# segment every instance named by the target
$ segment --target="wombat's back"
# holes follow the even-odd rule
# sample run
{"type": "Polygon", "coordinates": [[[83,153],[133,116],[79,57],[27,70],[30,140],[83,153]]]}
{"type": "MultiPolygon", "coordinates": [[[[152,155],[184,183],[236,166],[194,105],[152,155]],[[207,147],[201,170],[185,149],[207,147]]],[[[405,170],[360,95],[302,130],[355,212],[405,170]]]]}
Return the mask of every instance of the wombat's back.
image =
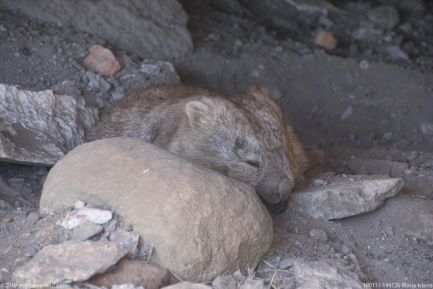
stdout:
{"type": "Polygon", "coordinates": [[[176,104],[181,103],[183,99],[195,96],[206,95],[212,94],[205,89],[197,88],[181,85],[163,85],[161,86],[156,86],[128,95],[116,102],[104,110],[98,123],[89,133],[87,137],[88,141],[105,138],[127,136],[141,138],[152,142],[156,134],[163,130],[167,132],[171,130],[179,116],[179,108],[176,104]]]}

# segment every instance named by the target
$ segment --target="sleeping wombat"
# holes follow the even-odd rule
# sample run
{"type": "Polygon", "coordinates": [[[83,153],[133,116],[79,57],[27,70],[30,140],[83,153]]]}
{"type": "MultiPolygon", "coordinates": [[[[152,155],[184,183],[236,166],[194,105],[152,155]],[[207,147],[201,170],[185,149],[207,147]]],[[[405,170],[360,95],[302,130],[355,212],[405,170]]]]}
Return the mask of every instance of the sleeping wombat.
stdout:
{"type": "Polygon", "coordinates": [[[125,97],[114,104],[102,114],[101,119],[89,136],[89,140],[112,137],[125,136],[143,139],[187,159],[254,186],[256,190],[270,210],[279,211],[285,208],[287,199],[294,186],[300,180],[305,160],[303,148],[293,129],[283,116],[279,108],[268,96],[266,89],[259,86],[252,87],[244,93],[230,98],[220,96],[206,90],[179,85],[153,87],[125,97]]]}

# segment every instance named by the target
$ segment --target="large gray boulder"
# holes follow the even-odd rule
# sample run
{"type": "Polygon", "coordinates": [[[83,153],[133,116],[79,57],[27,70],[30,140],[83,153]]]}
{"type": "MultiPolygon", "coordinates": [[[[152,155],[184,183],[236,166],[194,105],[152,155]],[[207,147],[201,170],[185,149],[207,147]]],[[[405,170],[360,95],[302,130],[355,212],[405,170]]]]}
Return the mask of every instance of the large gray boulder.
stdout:
{"type": "Polygon", "coordinates": [[[86,131],[93,126],[98,118],[97,109],[86,106],[84,98],[55,93],[51,90],[33,91],[22,90],[13,85],[0,84],[0,160],[47,165],[52,165],[74,147],[84,142],[86,131]]]}
{"type": "Polygon", "coordinates": [[[60,0],[2,0],[0,6],[10,9],[16,9],[27,15],[41,20],[73,27],[89,33],[98,35],[107,40],[116,47],[135,53],[144,58],[169,59],[181,56],[192,48],[192,42],[190,34],[186,27],[188,18],[181,5],[175,0],[154,1],[150,0],[82,0],[78,1],[60,0]]]}
{"type": "Polygon", "coordinates": [[[131,224],[135,232],[141,235],[142,243],[154,245],[151,261],[169,269],[184,280],[199,282],[211,280],[221,273],[239,268],[253,268],[270,247],[273,237],[272,220],[252,187],[197,165],[187,162],[179,157],[143,141],[129,138],[116,138],[96,141],[78,146],[52,168],[44,185],[40,203],[41,214],[47,214],[80,200],[99,206],[108,207],[123,217],[126,224],[131,224]]]}

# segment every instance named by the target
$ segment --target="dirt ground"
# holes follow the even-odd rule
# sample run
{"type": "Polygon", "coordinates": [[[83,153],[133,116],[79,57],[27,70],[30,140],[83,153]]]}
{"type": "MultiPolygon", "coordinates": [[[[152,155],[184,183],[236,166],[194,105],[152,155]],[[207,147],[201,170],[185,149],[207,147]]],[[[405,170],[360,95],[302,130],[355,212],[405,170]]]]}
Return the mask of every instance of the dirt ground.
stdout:
{"type": "MultiPolygon", "coordinates": [[[[274,23],[266,17],[254,17],[254,9],[247,11],[240,7],[230,10],[226,6],[213,4],[208,1],[182,1],[190,17],[189,27],[194,37],[195,50],[173,62],[182,82],[212,89],[227,94],[240,91],[255,83],[265,85],[294,125],[307,147],[318,148],[327,155],[320,165],[323,171],[350,174],[384,174],[403,178],[406,184],[402,193],[386,202],[383,207],[374,212],[337,221],[320,221],[294,215],[289,212],[275,217],[276,237],[273,248],[257,272],[258,277],[271,278],[276,271],[272,266],[285,258],[296,256],[309,260],[332,259],[352,268],[366,282],[433,283],[433,36],[433,14],[429,0],[421,12],[411,7],[402,8],[398,26],[391,31],[370,31],[366,14],[373,4],[369,1],[357,2],[344,8],[346,13],[314,14],[293,12],[291,23],[274,23]],[[335,50],[329,52],[315,46],[313,42],[314,34],[320,26],[333,32],[339,44],[335,50]],[[321,229],[327,233],[328,241],[317,240],[309,236],[310,229],[321,229]],[[354,37],[360,33],[375,35],[375,41],[354,37]],[[398,53],[398,58],[390,47],[397,47],[405,54],[398,53]]],[[[101,107],[110,102],[118,87],[114,78],[96,79],[87,73],[81,63],[90,45],[99,44],[110,47],[109,43],[97,37],[71,29],[30,19],[11,11],[0,11],[0,83],[18,85],[26,89],[37,90],[52,88],[61,90],[70,89],[84,95],[88,104],[101,107]],[[66,87],[61,84],[66,81],[73,84],[66,87]]],[[[53,219],[35,217],[42,185],[49,168],[0,163],[0,175],[9,187],[20,193],[20,197],[14,200],[11,207],[5,202],[0,202],[0,283],[9,281],[14,269],[36,253],[42,245],[62,238],[61,232],[57,231],[53,219]]],[[[126,68],[138,65],[141,59],[127,52],[116,51],[122,58],[126,68]]],[[[285,272],[279,272],[279,280],[283,282],[285,272]]]]}

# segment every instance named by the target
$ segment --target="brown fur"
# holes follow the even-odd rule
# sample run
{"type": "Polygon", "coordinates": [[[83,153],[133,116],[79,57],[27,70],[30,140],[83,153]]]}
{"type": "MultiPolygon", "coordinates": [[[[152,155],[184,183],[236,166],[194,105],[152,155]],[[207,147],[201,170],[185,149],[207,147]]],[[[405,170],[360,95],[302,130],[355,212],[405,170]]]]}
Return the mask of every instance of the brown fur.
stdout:
{"type": "Polygon", "coordinates": [[[140,138],[197,163],[254,186],[259,194],[266,203],[276,208],[283,208],[289,192],[301,179],[306,158],[301,144],[289,122],[283,117],[280,109],[269,97],[265,88],[258,86],[252,87],[244,93],[228,99],[203,89],[177,85],[154,87],[126,97],[111,106],[102,116],[94,131],[90,135],[89,140],[112,137],[125,136],[140,138]]]}

